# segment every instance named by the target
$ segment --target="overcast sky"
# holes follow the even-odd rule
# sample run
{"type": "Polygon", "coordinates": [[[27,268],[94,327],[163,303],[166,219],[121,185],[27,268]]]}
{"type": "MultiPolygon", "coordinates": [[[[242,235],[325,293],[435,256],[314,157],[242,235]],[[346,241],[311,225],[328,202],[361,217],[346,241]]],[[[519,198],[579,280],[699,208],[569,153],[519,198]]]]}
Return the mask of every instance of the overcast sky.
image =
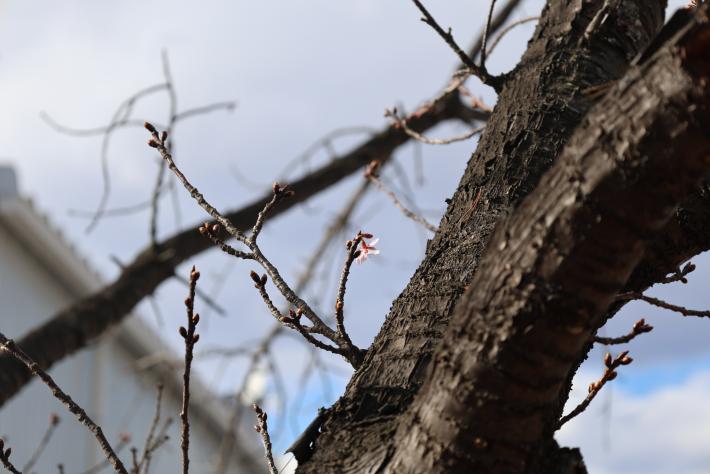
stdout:
{"type": "MultiPolygon", "coordinates": [[[[40,117],[42,110],[64,125],[80,128],[106,125],[120,102],[135,91],[162,81],[161,50],[168,50],[180,110],[216,101],[235,100],[239,106],[231,113],[221,111],[184,122],[175,130],[176,157],[188,176],[219,209],[233,209],[261,194],[294,158],[322,135],[336,128],[355,126],[380,127],[387,123],[382,110],[400,104],[411,111],[443,86],[457,59],[419,17],[411,2],[403,0],[309,1],[98,2],[94,1],[37,2],[0,0],[0,161],[16,166],[22,188],[109,281],[118,274],[112,256],[128,262],[147,242],[148,213],[103,220],[93,232],[86,234],[87,220],[70,215],[70,210],[94,210],[101,195],[100,137],[78,138],[55,133],[40,117]]],[[[630,345],[635,360],[591,409],[562,432],[563,442],[581,446],[592,471],[608,473],[706,472],[709,460],[705,452],[710,413],[700,407],[710,394],[710,325],[705,321],[685,318],[633,303],[604,330],[610,336],[624,333],[642,316],[657,328],[630,345]]],[[[356,226],[379,236],[382,254],[353,270],[347,298],[347,324],[357,345],[367,347],[379,329],[393,299],[402,290],[422,257],[428,232],[404,218],[382,195],[371,193],[356,213],[356,226]]],[[[200,281],[207,292],[222,284],[218,299],[228,310],[227,317],[210,316],[203,326],[202,347],[239,345],[259,337],[273,322],[247,277],[253,266],[212,251],[193,260],[206,276],[200,281]]],[[[401,173],[384,175],[406,196],[407,188],[429,221],[437,223],[475,145],[475,141],[444,147],[420,146],[420,159],[412,145],[396,153],[401,173]]],[[[261,247],[292,282],[332,216],[362,178],[358,175],[266,226],[261,247]]],[[[337,368],[326,385],[317,376],[304,384],[299,378],[309,356],[306,348],[285,337],[274,348],[290,394],[305,386],[306,396],[285,417],[273,406],[271,415],[283,426],[277,446],[285,446],[319,406],[334,402],[349,377],[347,366],[326,353],[321,359],[337,368]]],[[[146,131],[133,129],[116,133],[110,148],[111,191],[109,209],[139,203],[150,197],[157,169],[155,156],[145,145],[146,131]]],[[[428,3],[442,25],[450,25],[462,44],[468,44],[482,25],[484,2],[453,0],[428,3]]],[[[665,298],[697,308],[710,307],[706,288],[710,263],[699,257],[690,284],[657,289],[665,298]]],[[[182,320],[183,287],[171,281],[160,287],[157,300],[166,321],[158,329],[175,348],[180,342],[175,329],[182,320]]],[[[169,197],[164,198],[159,229],[162,237],[204,218],[201,210],[180,191],[178,223],[169,197]]],[[[520,56],[533,29],[533,24],[517,28],[501,45],[489,63],[494,72],[509,70],[520,56]]],[[[215,362],[200,365],[202,376],[227,395],[241,379],[244,364],[235,361],[223,373],[215,362]]],[[[155,94],[136,104],[135,117],[164,123],[167,112],[166,94],[155,94]]],[[[601,372],[601,352],[594,351],[578,376],[577,399],[601,372]]],[[[326,310],[333,305],[335,278],[332,271],[325,284],[318,280],[309,296],[321,300],[326,310]]],[[[324,149],[310,163],[292,170],[292,178],[331,158],[324,149]]],[[[469,87],[491,105],[496,101],[491,89],[470,80],[469,87]]],[[[516,18],[539,14],[543,1],[527,1],[516,18]]],[[[335,270],[344,258],[342,246],[326,254],[326,263],[335,270]]],[[[364,135],[341,138],[332,145],[341,153],[364,135]]],[[[466,130],[458,124],[431,132],[441,137],[466,130]]],[[[149,324],[157,325],[151,306],[142,304],[139,311],[149,324]]],[[[684,2],[670,1],[672,9],[684,2]]]]}

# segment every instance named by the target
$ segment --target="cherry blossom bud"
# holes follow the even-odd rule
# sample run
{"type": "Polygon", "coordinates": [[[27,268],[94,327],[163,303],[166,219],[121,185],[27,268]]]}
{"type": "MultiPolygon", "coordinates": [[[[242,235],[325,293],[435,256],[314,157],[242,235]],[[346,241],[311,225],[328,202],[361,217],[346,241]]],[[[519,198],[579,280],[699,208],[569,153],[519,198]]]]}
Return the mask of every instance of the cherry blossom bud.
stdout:
{"type": "Polygon", "coordinates": [[[151,123],[147,122],[144,123],[144,128],[150,132],[152,133],[156,133],[156,129],[155,128],[151,123]]]}
{"type": "Polygon", "coordinates": [[[250,276],[254,282],[255,283],[258,285],[260,285],[261,281],[259,276],[255,271],[251,271],[250,274],[250,276]]]}
{"type": "Polygon", "coordinates": [[[187,336],[187,331],[185,327],[181,326],[179,329],[179,334],[184,338],[188,337],[187,336]]]}

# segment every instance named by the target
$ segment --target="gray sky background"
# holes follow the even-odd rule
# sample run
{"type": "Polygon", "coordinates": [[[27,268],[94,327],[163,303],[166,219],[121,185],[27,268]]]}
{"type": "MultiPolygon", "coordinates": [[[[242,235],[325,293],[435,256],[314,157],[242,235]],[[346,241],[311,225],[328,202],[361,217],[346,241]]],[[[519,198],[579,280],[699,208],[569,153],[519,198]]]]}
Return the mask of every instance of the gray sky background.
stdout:
{"type": "MultiPolygon", "coordinates": [[[[128,261],[147,243],[148,213],[104,220],[90,235],[84,232],[87,220],[70,216],[69,209],[93,210],[101,193],[100,138],[76,138],[55,133],[39,117],[43,110],[63,124],[81,128],[107,124],[119,102],[137,90],[162,81],[160,50],[168,50],[180,110],[220,100],[237,100],[238,108],[232,113],[218,112],[182,123],[175,132],[176,158],[186,173],[219,209],[233,209],[261,194],[292,159],[327,132],[343,126],[384,126],[383,108],[401,104],[410,111],[437,92],[457,64],[454,54],[420,19],[411,1],[304,1],[102,2],[90,1],[40,2],[0,0],[0,161],[12,163],[19,172],[23,190],[110,281],[118,272],[110,257],[128,261]],[[236,178],[235,169],[257,188],[236,178]]],[[[701,408],[710,391],[710,327],[706,321],[684,318],[635,303],[604,330],[610,335],[625,334],[642,315],[657,328],[630,345],[635,361],[591,409],[560,433],[564,442],[582,447],[593,473],[669,472],[685,462],[680,472],[708,472],[710,465],[706,449],[710,412],[701,408]]],[[[427,232],[403,217],[381,194],[371,193],[356,213],[358,226],[379,236],[382,254],[355,268],[350,281],[346,307],[346,323],[357,344],[366,347],[375,336],[394,297],[402,290],[423,255],[427,232]]],[[[201,287],[208,291],[221,282],[220,303],[230,310],[226,319],[211,315],[203,324],[202,347],[240,345],[259,337],[273,322],[247,277],[253,266],[212,251],[195,259],[204,276],[201,287]]],[[[332,216],[362,178],[359,174],[268,225],[262,235],[262,248],[292,282],[332,216]]],[[[401,148],[396,157],[406,179],[389,171],[385,175],[400,191],[411,187],[417,205],[431,222],[437,223],[475,145],[473,141],[445,147],[421,146],[421,172],[412,145],[401,148]]],[[[308,353],[294,338],[284,337],[274,348],[290,394],[305,387],[305,398],[284,415],[272,404],[270,416],[281,426],[278,447],[288,443],[319,406],[334,402],[350,375],[346,365],[326,354],[321,358],[336,369],[327,386],[317,377],[304,384],[300,379],[308,353]]],[[[138,203],[149,198],[157,170],[155,154],[145,145],[146,133],[140,128],[116,133],[109,154],[112,185],[110,208],[138,203]]],[[[427,2],[442,25],[450,25],[460,43],[466,46],[482,26],[487,2],[427,2]]],[[[710,268],[707,259],[699,258],[690,284],[658,289],[658,294],[696,309],[710,306],[705,286],[710,268]]],[[[179,348],[176,326],[182,323],[184,287],[170,281],[160,288],[157,298],[166,322],[159,330],[170,344],[179,348]]],[[[512,32],[489,60],[494,72],[506,71],[516,63],[534,27],[531,23],[512,32]]],[[[244,368],[238,360],[222,371],[217,363],[200,363],[201,375],[223,393],[232,392],[244,368]]],[[[156,94],[137,104],[135,117],[164,122],[168,110],[165,94],[156,94]]],[[[587,384],[601,375],[601,352],[596,350],[580,372],[575,397],[584,395],[587,384]]],[[[183,191],[179,193],[180,227],[197,223],[204,215],[183,191]]],[[[324,312],[333,306],[335,274],[324,284],[319,281],[308,297],[321,299],[324,312]]],[[[166,237],[177,228],[169,197],[163,200],[160,234],[166,237]]],[[[527,1],[516,17],[538,15],[544,1],[527,1]]],[[[342,246],[326,254],[326,262],[338,272],[344,255],[342,246]]],[[[469,87],[491,105],[496,101],[491,90],[470,80],[469,87]]],[[[466,130],[456,123],[436,130],[432,134],[445,137],[466,130]]],[[[339,139],[333,146],[341,153],[363,137],[339,139]]],[[[139,311],[150,324],[156,324],[150,306],[142,304],[139,311]]],[[[311,162],[313,167],[331,158],[322,150],[311,162]]],[[[292,178],[310,169],[303,165],[290,174],[292,178]]],[[[671,1],[671,11],[683,2],[671,1]]]]}

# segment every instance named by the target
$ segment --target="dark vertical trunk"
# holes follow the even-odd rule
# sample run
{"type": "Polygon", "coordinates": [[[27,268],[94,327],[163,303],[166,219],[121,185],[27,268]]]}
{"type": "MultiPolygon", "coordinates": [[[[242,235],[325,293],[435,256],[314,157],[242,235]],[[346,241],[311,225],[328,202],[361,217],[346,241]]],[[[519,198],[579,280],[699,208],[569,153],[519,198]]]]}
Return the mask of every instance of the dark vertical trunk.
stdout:
{"type": "Polygon", "coordinates": [[[428,245],[425,259],[404,291],[395,302],[361,369],[357,371],[324,427],[313,458],[299,467],[299,472],[378,472],[394,451],[394,437],[398,416],[408,409],[424,378],[436,347],[459,299],[471,281],[494,227],[501,217],[507,216],[536,185],[541,176],[556,159],[570,135],[595,101],[589,87],[605,84],[622,76],[633,58],[650,42],[662,24],[665,0],[633,0],[621,2],[612,8],[604,0],[584,1],[550,0],[544,10],[538,28],[524,56],[504,87],[487,127],[441,222],[440,231],[428,245]],[[472,208],[479,194],[478,206],[472,208]]]}

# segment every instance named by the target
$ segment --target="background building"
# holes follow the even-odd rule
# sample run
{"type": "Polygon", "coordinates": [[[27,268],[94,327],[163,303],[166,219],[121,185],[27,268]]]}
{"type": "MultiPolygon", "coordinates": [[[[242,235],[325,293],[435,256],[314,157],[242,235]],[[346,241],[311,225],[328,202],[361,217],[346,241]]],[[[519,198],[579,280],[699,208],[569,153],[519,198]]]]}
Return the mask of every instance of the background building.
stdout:
{"type": "MultiPolygon", "coordinates": [[[[134,446],[141,450],[155,413],[157,384],[164,384],[162,419],[174,418],[166,433],[171,437],[154,455],[150,471],[155,474],[177,472],[180,461],[179,415],[181,399],[181,361],[162,342],[159,336],[137,317],[132,317],[87,348],[57,364],[50,372],[60,386],[72,396],[103,429],[107,437],[125,461],[130,460],[130,448],[134,446]],[[161,354],[160,361],[155,364],[153,354],[161,354]]],[[[16,340],[77,299],[100,288],[103,281],[30,201],[19,194],[16,176],[12,168],[0,166],[0,306],[0,331],[16,340]]],[[[99,472],[90,468],[101,464],[104,459],[92,434],[52,396],[46,386],[35,380],[0,410],[0,435],[13,449],[12,459],[19,469],[29,459],[49,425],[53,412],[62,417],[47,448],[31,472],[55,472],[59,463],[64,465],[66,473],[99,472]]],[[[191,408],[191,473],[212,472],[232,411],[194,378],[191,408]]],[[[250,431],[245,440],[240,437],[231,456],[230,473],[253,473],[263,471],[255,435],[250,431]]]]}

